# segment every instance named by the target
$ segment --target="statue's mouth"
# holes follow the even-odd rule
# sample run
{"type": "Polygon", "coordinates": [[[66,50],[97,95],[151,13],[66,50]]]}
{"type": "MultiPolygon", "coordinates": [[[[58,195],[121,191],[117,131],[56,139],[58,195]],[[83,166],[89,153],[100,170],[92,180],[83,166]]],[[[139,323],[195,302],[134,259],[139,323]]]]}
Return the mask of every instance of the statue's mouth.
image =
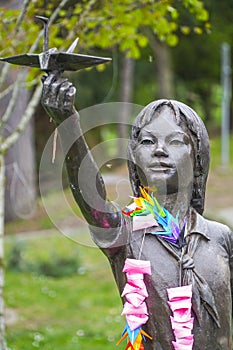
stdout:
{"type": "Polygon", "coordinates": [[[170,170],[175,168],[174,164],[165,162],[155,162],[157,163],[153,163],[150,167],[152,171],[159,171],[157,172],[162,171],[170,171],[170,170]]]}

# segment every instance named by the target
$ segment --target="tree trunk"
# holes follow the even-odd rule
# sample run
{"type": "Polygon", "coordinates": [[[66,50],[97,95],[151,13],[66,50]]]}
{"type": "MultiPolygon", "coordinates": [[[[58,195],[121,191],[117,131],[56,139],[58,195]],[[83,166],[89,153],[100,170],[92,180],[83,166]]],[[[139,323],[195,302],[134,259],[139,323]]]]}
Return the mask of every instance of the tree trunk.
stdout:
{"type": "Polygon", "coordinates": [[[4,197],[5,193],[4,189],[5,181],[5,161],[4,154],[0,153],[0,349],[3,350],[7,350],[6,342],[5,337],[5,322],[4,301],[3,295],[4,281],[4,197]]]}
{"type": "Polygon", "coordinates": [[[125,154],[126,144],[126,140],[128,140],[128,125],[130,121],[130,117],[132,96],[133,87],[134,67],[134,59],[130,58],[125,55],[123,55],[121,66],[120,89],[120,98],[121,106],[119,115],[118,134],[119,139],[118,144],[118,153],[120,158],[125,154]]]}
{"type": "Polygon", "coordinates": [[[170,53],[169,47],[164,43],[160,41],[155,35],[151,34],[149,38],[150,40],[150,45],[154,54],[157,74],[156,80],[158,84],[157,98],[174,99],[173,73],[172,69],[170,53]]]}
{"type": "MultiPolygon", "coordinates": [[[[25,131],[19,139],[9,150],[6,155],[6,165],[5,169],[6,173],[5,196],[5,221],[9,221],[15,219],[16,217],[27,218],[31,216],[34,210],[36,193],[35,178],[35,165],[33,121],[31,119],[25,131]]],[[[4,136],[6,137],[16,129],[20,119],[27,107],[29,100],[29,91],[21,87],[19,93],[16,103],[10,118],[4,128],[4,136]]],[[[4,109],[6,109],[12,97],[10,94],[1,101],[1,114],[4,115],[4,109]]],[[[13,84],[16,77],[13,74],[13,70],[9,72],[7,84],[13,84]]]]}

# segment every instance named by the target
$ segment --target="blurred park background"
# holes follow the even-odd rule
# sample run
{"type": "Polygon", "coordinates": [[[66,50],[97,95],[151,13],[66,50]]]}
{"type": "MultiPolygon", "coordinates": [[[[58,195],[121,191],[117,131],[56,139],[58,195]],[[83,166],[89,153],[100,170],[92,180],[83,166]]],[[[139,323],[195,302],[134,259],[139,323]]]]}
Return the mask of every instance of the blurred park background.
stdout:
{"type": "MultiPolygon", "coordinates": [[[[0,26],[0,57],[29,52],[41,52],[43,48],[42,24],[35,20],[35,15],[51,17],[50,36],[50,47],[56,46],[64,52],[76,37],[80,39],[75,52],[112,58],[112,62],[106,65],[66,75],[77,88],[76,106],[79,111],[104,103],[123,102],[116,121],[89,130],[85,135],[90,148],[108,140],[114,140],[105,149],[107,162],[101,167],[110,199],[118,200],[123,206],[130,193],[125,160],[121,157],[125,144],[115,140],[128,138],[130,125],[135,116],[127,103],[143,106],[158,98],[168,98],[180,100],[195,109],[203,120],[209,132],[211,149],[211,163],[207,191],[205,215],[233,227],[233,107],[231,95],[231,66],[233,51],[233,4],[231,0],[179,0],[155,1],[123,0],[104,1],[92,0],[34,1],[0,0],[1,21],[0,26]]],[[[45,350],[61,348],[65,350],[82,349],[113,349],[124,326],[124,320],[121,316],[121,302],[107,260],[99,250],[87,243],[84,237],[88,236],[88,230],[71,196],[64,171],[64,192],[67,202],[63,201],[62,195],[56,191],[56,184],[45,177],[42,185],[45,189],[46,203],[54,209],[53,218],[49,217],[44,207],[39,188],[39,173],[41,158],[46,144],[54,129],[40,103],[41,85],[40,81],[42,74],[36,69],[14,68],[2,63],[0,67],[0,207],[0,219],[5,224],[0,226],[0,245],[4,244],[5,254],[0,250],[0,270],[5,269],[5,283],[0,277],[0,289],[4,283],[4,295],[6,310],[6,339],[10,350],[41,348],[45,350]],[[63,236],[55,226],[54,222],[64,228],[63,236]]],[[[82,119],[84,129],[88,129],[82,119]]]]}

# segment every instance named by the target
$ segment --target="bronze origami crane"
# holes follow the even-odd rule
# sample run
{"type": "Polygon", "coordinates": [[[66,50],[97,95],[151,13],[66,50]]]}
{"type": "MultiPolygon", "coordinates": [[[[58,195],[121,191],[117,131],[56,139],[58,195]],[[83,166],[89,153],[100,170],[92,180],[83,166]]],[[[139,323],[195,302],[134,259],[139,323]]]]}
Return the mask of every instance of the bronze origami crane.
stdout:
{"type": "Polygon", "coordinates": [[[71,45],[66,52],[59,52],[57,48],[53,48],[49,49],[48,36],[48,29],[49,19],[45,17],[39,16],[35,17],[39,19],[44,22],[44,43],[43,52],[39,54],[33,54],[29,53],[13,56],[2,58],[0,58],[0,61],[7,62],[11,64],[40,68],[43,71],[48,72],[56,72],[60,73],[64,71],[75,71],[79,70],[96,65],[106,63],[112,60],[108,58],[87,55],[77,54],[73,53],[78,41],[78,37],[71,45]]]}

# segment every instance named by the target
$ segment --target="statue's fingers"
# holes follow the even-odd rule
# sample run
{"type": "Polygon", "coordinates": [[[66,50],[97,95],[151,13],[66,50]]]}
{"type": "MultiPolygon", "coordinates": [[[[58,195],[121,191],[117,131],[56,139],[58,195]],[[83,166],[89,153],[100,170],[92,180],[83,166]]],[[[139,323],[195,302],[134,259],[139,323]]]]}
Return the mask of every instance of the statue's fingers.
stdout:
{"type": "Polygon", "coordinates": [[[71,110],[73,108],[75,99],[76,89],[74,86],[71,86],[66,93],[64,97],[64,109],[69,110],[71,110]]]}
{"type": "Polygon", "coordinates": [[[60,97],[60,96],[59,92],[62,85],[68,81],[68,80],[63,78],[59,78],[55,80],[54,80],[51,85],[50,94],[50,105],[53,107],[57,108],[59,106],[60,102],[59,103],[60,97]]]}
{"type": "Polygon", "coordinates": [[[61,85],[58,93],[59,95],[58,103],[58,108],[62,110],[64,107],[65,100],[66,98],[66,94],[71,87],[72,87],[72,83],[68,81],[64,81],[61,85]]]}
{"type": "Polygon", "coordinates": [[[45,105],[49,105],[50,97],[51,87],[56,78],[54,74],[50,74],[49,76],[45,77],[43,84],[42,97],[42,103],[45,105]]]}
{"type": "Polygon", "coordinates": [[[56,75],[56,74],[51,73],[47,76],[44,76],[42,77],[43,81],[43,89],[44,93],[51,92],[49,91],[54,91],[55,88],[60,85],[65,81],[67,81],[67,79],[65,79],[56,75]]]}
{"type": "Polygon", "coordinates": [[[44,79],[43,84],[43,89],[46,90],[50,89],[51,88],[51,84],[56,80],[56,75],[54,74],[50,74],[47,76],[43,76],[44,79]]]}

